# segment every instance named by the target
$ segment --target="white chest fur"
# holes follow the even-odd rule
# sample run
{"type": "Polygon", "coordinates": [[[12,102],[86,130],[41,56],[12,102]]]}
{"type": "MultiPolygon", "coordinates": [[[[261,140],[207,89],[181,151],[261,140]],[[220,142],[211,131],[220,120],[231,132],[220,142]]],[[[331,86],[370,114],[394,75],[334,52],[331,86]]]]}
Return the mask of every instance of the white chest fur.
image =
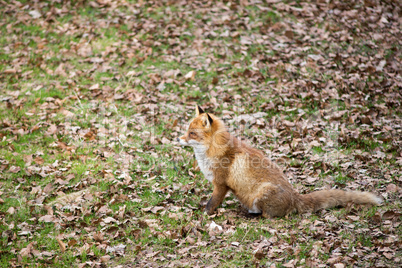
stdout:
{"type": "Polygon", "coordinates": [[[210,182],[212,182],[214,177],[213,178],[213,173],[211,169],[213,164],[211,160],[207,157],[206,152],[207,149],[206,148],[196,147],[198,148],[194,148],[194,150],[198,165],[200,168],[206,179],[210,182]]]}

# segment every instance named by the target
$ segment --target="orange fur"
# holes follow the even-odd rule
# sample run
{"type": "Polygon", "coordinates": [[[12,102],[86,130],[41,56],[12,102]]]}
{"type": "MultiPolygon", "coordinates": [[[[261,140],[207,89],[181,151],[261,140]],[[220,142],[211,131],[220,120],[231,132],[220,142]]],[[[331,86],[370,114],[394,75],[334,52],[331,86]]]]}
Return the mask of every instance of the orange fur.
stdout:
{"type": "Polygon", "coordinates": [[[241,203],[253,213],[261,213],[265,217],[284,216],[292,212],[304,213],[337,206],[344,206],[350,202],[358,204],[380,204],[383,200],[373,194],[365,192],[348,192],[340,190],[332,190],[318,191],[303,195],[296,192],[288,181],[279,167],[264,156],[262,152],[248,145],[229,134],[222,121],[215,116],[204,112],[198,105],[196,108],[197,116],[190,122],[188,130],[179,140],[182,145],[189,145],[193,147],[201,170],[214,187],[213,194],[206,207],[206,213],[211,214],[220,205],[229,190],[239,199],[241,203]]]}

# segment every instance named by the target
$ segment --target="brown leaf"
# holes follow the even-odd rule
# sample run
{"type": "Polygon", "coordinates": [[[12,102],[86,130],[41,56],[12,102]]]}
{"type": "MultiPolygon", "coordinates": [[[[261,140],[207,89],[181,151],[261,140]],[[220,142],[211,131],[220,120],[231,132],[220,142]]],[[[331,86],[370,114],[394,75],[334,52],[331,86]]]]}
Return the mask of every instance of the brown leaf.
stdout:
{"type": "Polygon", "coordinates": [[[48,136],[55,134],[57,131],[57,126],[53,124],[51,125],[50,125],[48,129],[45,133],[45,135],[49,135],[48,136]]]}
{"type": "Polygon", "coordinates": [[[11,166],[9,170],[9,172],[13,173],[17,173],[21,171],[21,168],[18,166],[11,166]]]}
{"type": "Polygon", "coordinates": [[[126,211],[126,205],[125,205],[121,207],[120,206],[118,213],[118,217],[120,220],[124,219],[125,209],[126,211]]]}
{"type": "Polygon", "coordinates": [[[34,159],[34,162],[39,165],[42,165],[44,163],[44,159],[42,157],[38,156],[34,159]]]}
{"type": "Polygon", "coordinates": [[[291,268],[295,267],[296,262],[297,261],[293,259],[288,262],[282,265],[285,267],[291,268]]]}
{"type": "Polygon", "coordinates": [[[43,192],[48,194],[49,193],[51,192],[53,188],[51,183],[47,184],[45,188],[44,187],[43,192]]]}
{"type": "Polygon", "coordinates": [[[32,242],[28,244],[26,248],[21,249],[20,254],[23,257],[31,257],[32,249],[33,251],[33,246],[35,242],[32,242]]]}
{"type": "Polygon", "coordinates": [[[138,220],[138,224],[140,228],[144,228],[143,229],[148,227],[148,223],[145,221],[140,220],[139,222],[138,220]]]}
{"type": "Polygon", "coordinates": [[[264,250],[259,249],[254,255],[255,258],[259,260],[260,260],[266,256],[266,254],[262,251],[264,250]]]}
{"type": "Polygon", "coordinates": [[[92,55],[92,49],[90,45],[89,44],[85,44],[83,45],[78,49],[77,54],[80,56],[84,57],[84,58],[92,55]]]}
{"type": "Polygon", "coordinates": [[[172,128],[176,127],[178,124],[178,119],[175,119],[172,125],[172,128]]]}
{"type": "Polygon", "coordinates": [[[100,89],[99,84],[95,84],[90,87],[89,86],[89,90],[96,90],[100,89]]]}
{"type": "Polygon", "coordinates": [[[2,72],[5,74],[14,74],[18,71],[14,68],[10,69],[7,69],[2,72]]]}
{"type": "Polygon", "coordinates": [[[53,222],[55,218],[54,217],[53,215],[46,215],[39,218],[40,223],[41,222],[47,222],[45,223],[53,222]]]}
{"type": "Polygon", "coordinates": [[[385,220],[390,220],[397,216],[401,216],[399,215],[401,214],[394,211],[389,210],[383,213],[385,214],[382,215],[382,219],[385,220]]]}
{"type": "Polygon", "coordinates": [[[295,125],[296,124],[287,120],[285,120],[282,122],[285,126],[290,127],[294,127],[295,125]]]}
{"type": "Polygon", "coordinates": [[[52,206],[50,206],[44,205],[44,207],[46,210],[48,214],[49,215],[53,215],[54,213],[52,206]]]}
{"type": "Polygon", "coordinates": [[[393,193],[398,191],[398,186],[396,186],[396,185],[392,183],[386,186],[388,187],[386,188],[387,192],[393,193]]]}
{"type": "Polygon", "coordinates": [[[344,264],[340,263],[336,263],[335,265],[334,263],[334,268],[343,268],[346,266],[344,264]]]}
{"type": "Polygon", "coordinates": [[[160,206],[156,206],[152,208],[151,212],[155,214],[159,211],[162,210],[164,210],[164,207],[160,206]]]}
{"type": "Polygon", "coordinates": [[[196,73],[193,69],[193,71],[188,72],[184,77],[186,80],[194,80],[195,78],[196,73]]]}
{"type": "Polygon", "coordinates": [[[63,63],[59,65],[56,69],[54,73],[55,75],[59,75],[65,77],[67,77],[67,73],[64,70],[64,65],[63,63]]]}
{"type": "Polygon", "coordinates": [[[114,253],[116,255],[123,255],[126,247],[126,245],[120,244],[118,245],[113,246],[109,246],[106,248],[106,252],[109,253],[114,253]]]}
{"type": "Polygon", "coordinates": [[[64,253],[66,249],[65,243],[59,239],[57,237],[56,239],[59,245],[61,252],[64,253]]]}
{"type": "Polygon", "coordinates": [[[84,136],[84,138],[87,138],[85,139],[92,141],[90,140],[95,140],[96,134],[93,132],[92,131],[88,131],[84,136]]]}
{"type": "Polygon", "coordinates": [[[101,263],[105,263],[109,261],[111,257],[109,255],[105,255],[100,258],[101,262],[101,263]]]}
{"type": "Polygon", "coordinates": [[[223,232],[223,227],[217,224],[213,221],[209,224],[208,229],[210,235],[215,235],[219,234],[223,232]]]}
{"type": "Polygon", "coordinates": [[[14,207],[10,207],[7,211],[8,214],[12,215],[16,212],[15,211],[14,207]]]}
{"type": "Polygon", "coordinates": [[[294,34],[293,31],[289,30],[286,30],[288,31],[284,31],[286,32],[284,33],[286,37],[292,40],[294,38],[294,34]]]}
{"type": "Polygon", "coordinates": [[[371,219],[372,221],[377,224],[381,223],[382,219],[381,214],[378,212],[377,211],[373,217],[371,217],[371,219]]]}
{"type": "Polygon", "coordinates": [[[103,218],[103,222],[107,224],[110,223],[118,221],[116,220],[112,217],[108,217],[104,219],[103,218]]]}
{"type": "Polygon", "coordinates": [[[104,239],[104,234],[101,232],[97,232],[93,234],[94,240],[98,242],[102,242],[104,239]]]}
{"type": "Polygon", "coordinates": [[[78,243],[77,240],[73,239],[72,239],[68,242],[68,246],[71,247],[77,244],[78,243]]]}

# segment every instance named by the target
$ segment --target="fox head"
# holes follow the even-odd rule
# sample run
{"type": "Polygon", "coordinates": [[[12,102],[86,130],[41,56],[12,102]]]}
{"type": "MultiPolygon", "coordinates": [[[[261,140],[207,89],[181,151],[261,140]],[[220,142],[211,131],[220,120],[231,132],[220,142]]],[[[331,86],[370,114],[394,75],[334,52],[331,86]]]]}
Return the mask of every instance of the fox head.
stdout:
{"type": "Polygon", "coordinates": [[[224,145],[227,141],[228,132],[224,126],[222,121],[212,114],[206,113],[202,108],[197,105],[196,108],[196,117],[190,121],[187,132],[177,140],[182,144],[180,145],[191,146],[194,148],[201,148],[208,149],[214,146],[224,145]]]}

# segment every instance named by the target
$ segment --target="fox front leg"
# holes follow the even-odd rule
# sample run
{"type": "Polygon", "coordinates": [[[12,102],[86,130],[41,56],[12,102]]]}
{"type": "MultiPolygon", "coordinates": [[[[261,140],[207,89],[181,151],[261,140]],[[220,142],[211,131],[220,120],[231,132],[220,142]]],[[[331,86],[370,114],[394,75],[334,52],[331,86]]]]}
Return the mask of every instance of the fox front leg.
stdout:
{"type": "Polygon", "coordinates": [[[223,185],[214,185],[214,188],[213,193],[211,198],[208,202],[205,209],[206,213],[209,215],[213,214],[213,213],[217,207],[221,204],[226,195],[226,194],[228,191],[229,190],[227,186],[223,185]]]}

